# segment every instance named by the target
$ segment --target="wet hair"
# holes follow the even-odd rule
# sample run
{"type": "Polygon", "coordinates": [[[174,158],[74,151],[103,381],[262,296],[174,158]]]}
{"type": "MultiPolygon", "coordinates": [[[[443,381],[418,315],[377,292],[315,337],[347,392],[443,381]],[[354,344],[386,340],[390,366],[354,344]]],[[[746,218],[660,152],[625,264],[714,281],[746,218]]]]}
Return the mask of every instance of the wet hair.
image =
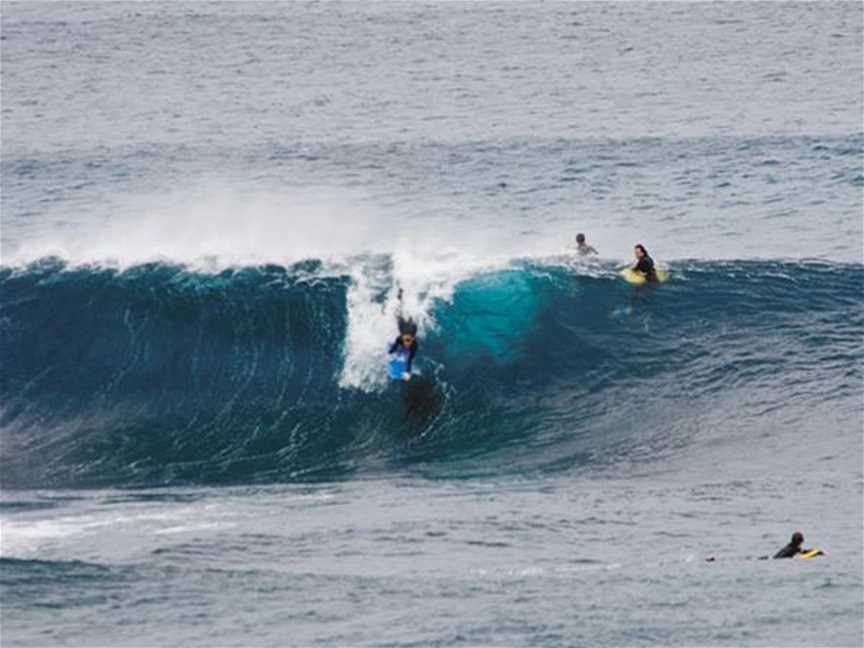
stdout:
{"type": "Polygon", "coordinates": [[[413,336],[411,337],[416,337],[418,327],[416,323],[412,318],[404,319],[400,316],[397,321],[400,337],[407,334],[413,336]]]}
{"type": "Polygon", "coordinates": [[[650,256],[647,251],[645,247],[641,244],[637,244],[633,247],[640,249],[645,256],[650,256]]]}
{"type": "Polygon", "coordinates": [[[793,532],[790,542],[790,544],[798,548],[804,541],[803,534],[799,531],[793,532]]]}
{"type": "Polygon", "coordinates": [[[581,244],[585,242],[585,235],[582,233],[578,233],[576,237],[576,241],[581,244]]]}

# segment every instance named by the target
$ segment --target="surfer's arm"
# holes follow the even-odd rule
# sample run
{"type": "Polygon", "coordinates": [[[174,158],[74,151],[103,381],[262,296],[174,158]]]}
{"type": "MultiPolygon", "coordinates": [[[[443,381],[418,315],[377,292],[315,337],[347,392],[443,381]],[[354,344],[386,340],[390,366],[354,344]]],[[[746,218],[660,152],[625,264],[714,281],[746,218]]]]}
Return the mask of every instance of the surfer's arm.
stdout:
{"type": "Polygon", "coordinates": [[[418,344],[415,339],[410,348],[408,359],[406,365],[406,372],[410,374],[412,367],[412,363],[415,356],[418,348],[418,344]]]}

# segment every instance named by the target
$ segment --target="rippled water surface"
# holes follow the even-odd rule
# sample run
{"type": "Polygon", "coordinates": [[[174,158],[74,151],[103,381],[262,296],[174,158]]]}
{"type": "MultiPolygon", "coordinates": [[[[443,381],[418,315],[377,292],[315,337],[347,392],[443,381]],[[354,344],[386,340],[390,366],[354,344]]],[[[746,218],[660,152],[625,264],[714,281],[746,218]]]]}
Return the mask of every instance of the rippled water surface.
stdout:
{"type": "Polygon", "coordinates": [[[3,646],[541,645],[546,646],[860,646],[862,634],[862,340],[864,336],[862,241],[862,5],[858,3],[265,3],[2,3],[2,231],[0,235],[0,599],[3,646]],[[418,322],[420,348],[410,383],[388,383],[383,366],[399,308],[418,322]],[[633,287],[617,275],[640,241],[671,276],[662,286],[633,287]],[[765,561],[797,530],[828,556],[813,560],[765,561]],[[571,244],[581,230],[600,255],[578,258],[571,244]]]}

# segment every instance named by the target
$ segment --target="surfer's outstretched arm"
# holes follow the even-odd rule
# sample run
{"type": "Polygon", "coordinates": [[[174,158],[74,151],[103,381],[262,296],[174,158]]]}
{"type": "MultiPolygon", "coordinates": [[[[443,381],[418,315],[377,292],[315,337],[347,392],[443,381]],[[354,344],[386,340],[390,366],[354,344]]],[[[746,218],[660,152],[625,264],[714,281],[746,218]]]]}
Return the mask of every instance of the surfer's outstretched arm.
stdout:
{"type": "Polygon", "coordinates": [[[413,339],[416,335],[418,326],[410,315],[407,319],[403,314],[403,291],[400,286],[397,293],[397,297],[398,303],[396,313],[397,325],[400,336],[407,335],[413,339]]]}

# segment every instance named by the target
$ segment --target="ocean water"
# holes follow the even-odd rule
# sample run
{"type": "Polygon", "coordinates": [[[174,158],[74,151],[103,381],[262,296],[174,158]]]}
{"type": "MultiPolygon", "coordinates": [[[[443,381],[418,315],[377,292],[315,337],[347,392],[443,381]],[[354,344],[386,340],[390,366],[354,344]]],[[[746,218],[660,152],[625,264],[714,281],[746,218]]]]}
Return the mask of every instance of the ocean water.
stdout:
{"type": "Polygon", "coordinates": [[[864,641],[864,458],[864,318],[862,8],[860,3],[325,2],[2,2],[2,18],[2,227],[0,237],[0,645],[11,646],[861,646],[864,641]],[[403,311],[418,321],[420,348],[411,382],[390,383],[384,369],[386,346],[395,336],[400,287],[403,311]],[[617,275],[641,241],[672,276],[661,286],[633,287],[617,275]],[[816,560],[765,561],[797,530],[828,555],[816,560]],[[571,246],[581,230],[600,255],[580,259],[571,246]]]}

